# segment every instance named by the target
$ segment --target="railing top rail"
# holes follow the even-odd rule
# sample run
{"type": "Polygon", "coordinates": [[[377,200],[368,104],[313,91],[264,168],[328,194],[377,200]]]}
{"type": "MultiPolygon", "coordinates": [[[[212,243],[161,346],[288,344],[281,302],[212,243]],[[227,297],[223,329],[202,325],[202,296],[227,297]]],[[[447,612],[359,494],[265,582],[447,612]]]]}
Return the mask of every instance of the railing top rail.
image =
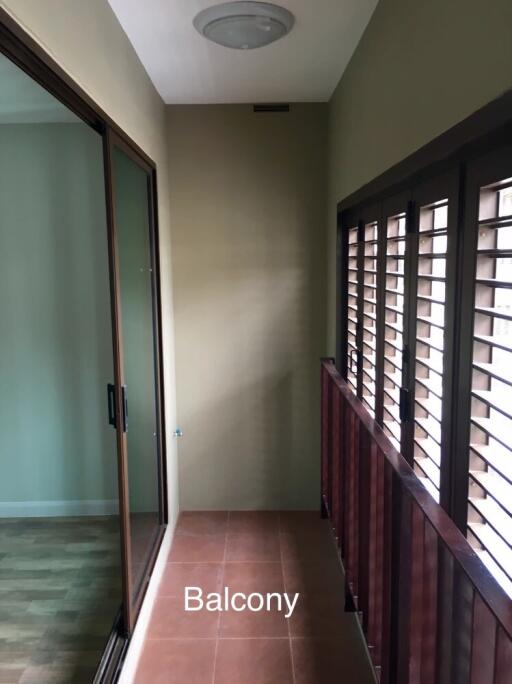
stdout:
{"type": "Polygon", "coordinates": [[[336,369],[333,359],[322,359],[322,365],[339,391],[390,465],[398,477],[402,486],[408,493],[425,516],[447,549],[507,634],[512,640],[512,601],[483,564],[464,536],[441,506],[431,496],[402,455],[396,450],[382,429],[366,410],[336,369]]]}

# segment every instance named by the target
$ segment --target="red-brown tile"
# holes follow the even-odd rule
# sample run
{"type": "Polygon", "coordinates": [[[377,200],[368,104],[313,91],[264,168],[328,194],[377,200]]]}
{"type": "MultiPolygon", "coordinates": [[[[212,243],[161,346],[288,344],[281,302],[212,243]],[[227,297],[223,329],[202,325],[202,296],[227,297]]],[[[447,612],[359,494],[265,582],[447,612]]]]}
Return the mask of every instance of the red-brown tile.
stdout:
{"type": "Polygon", "coordinates": [[[227,562],[224,569],[223,586],[228,587],[233,591],[247,593],[258,592],[262,593],[267,592],[280,592],[284,591],[284,587],[282,567],[280,562],[227,562]]]}
{"type": "Polygon", "coordinates": [[[344,611],[344,602],[341,596],[335,596],[319,594],[306,595],[301,593],[294,611],[289,620],[290,636],[315,638],[326,637],[337,637],[342,635],[351,616],[344,611]]]}
{"type": "Polygon", "coordinates": [[[212,638],[216,637],[218,629],[219,613],[207,611],[204,607],[201,611],[185,611],[184,598],[174,598],[160,597],[155,604],[148,629],[148,638],[153,639],[188,638],[212,638]]]}
{"type": "Polygon", "coordinates": [[[302,534],[306,533],[313,534],[329,534],[329,524],[327,520],[321,518],[318,511],[281,511],[279,514],[279,526],[281,532],[289,534],[302,534]]]}
{"type": "Polygon", "coordinates": [[[292,674],[289,639],[221,639],[218,643],[215,677],[214,684],[292,684],[293,678],[292,674]]]}
{"type": "Polygon", "coordinates": [[[374,680],[369,662],[362,643],[357,643],[350,639],[301,639],[292,638],[293,666],[296,684],[338,684],[342,682],[357,684],[374,684],[374,680]]]}
{"type": "Polygon", "coordinates": [[[279,535],[274,533],[263,533],[259,532],[250,534],[228,534],[226,561],[280,561],[281,557],[279,539],[279,535]]]}
{"type": "Polygon", "coordinates": [[[216,645],[216,640],[182,640],[147,640],[144,645],[134,684],[211,684],[213,673],[216,645]]]}
{"type": "Polygon", "coordinates": [[[220,636],[225,637],[288,637],[288,624],[285,618],[286,606],[283,601],[282,607],[285,612],[278,612],[276,604],[276,598],[273,598],[270,611],[265,610],[253,612],[248,609],[238,612],[231,610],[225,612],[221,614],[220,625],[220,636]]]}
{"type": "Polygon", "coordinates": [[[221,588],[221,581],[223,570],[223,563],[167,563],[158,591],[159,596],[178,597],[183,597],[185,586],[193,586],[202,588],[205,593],[215,592],[219,592],[221,588]]]}
{"type": "Polygon", "coordinates": [[[323,562],[312,562],[299,558],[293,558],[284,561],[283,566],[285,590],[290,593],[313,594],[317,593],[344,596],[344,578],[340,564],[337,558],[330,558],[323,562]]]}
{"type": "Polygon", "coordinates": [[[189,512],[185,511],[180,514],[176,527],[175,535],[180,536],[187,535],[196,536],[225,534],[227,529],[228,521],[228,513],[219,511],[191,511],[189,512]]]}
{"type": "Polygon", "coordinates": [[[301,535],[282,533],[280,537],[281,548],[283,561],[288,561],[292,559],[301,559],[307,561],[323,562],[335,560],[337,557],[337,552],[333,540],[327,535],[306,533],[301,535]]]}
{"type": "Polygon", "coordinates": [[[277,512],[269,511],[235,511],[230,513],[229,518],[228,533],[276,533],[279,529],[279,517],[277,512]]]}
{"type": "Polygon", "coordinates": [[[168,558],[169,562],[222,562],[224,558],[226,539],[225,535],[214,535],[192,536],[185,535],[183,536],[175,536],[173,541],[171,550],[168,558]]]}

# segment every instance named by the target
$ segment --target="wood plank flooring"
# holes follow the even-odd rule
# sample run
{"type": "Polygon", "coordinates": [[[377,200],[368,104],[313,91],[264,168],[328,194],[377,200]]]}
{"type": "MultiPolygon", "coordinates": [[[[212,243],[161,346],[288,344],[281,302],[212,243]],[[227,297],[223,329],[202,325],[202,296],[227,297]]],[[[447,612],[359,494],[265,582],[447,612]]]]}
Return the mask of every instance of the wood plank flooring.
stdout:
{"type": "Polygon", "coordinates": [[[89,684],[92,680],[121,602],[119,523],[117,517],[77,517],[73,518],[46,518],[0,519],[0,684],[89,684]]]}

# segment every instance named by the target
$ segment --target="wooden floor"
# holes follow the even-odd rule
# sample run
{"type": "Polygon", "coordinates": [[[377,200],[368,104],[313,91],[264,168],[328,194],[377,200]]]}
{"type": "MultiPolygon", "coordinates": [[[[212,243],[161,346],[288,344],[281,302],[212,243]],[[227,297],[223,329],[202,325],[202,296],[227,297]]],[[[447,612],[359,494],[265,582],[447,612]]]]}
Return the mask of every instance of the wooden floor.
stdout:
{"type": "Polygon", "coordinates": [[[119,533],[119,523],[117,517],[83,517],[75,518],[0,519],[0,684],[90,684],[92,680],[121,601],[119,533]]]}

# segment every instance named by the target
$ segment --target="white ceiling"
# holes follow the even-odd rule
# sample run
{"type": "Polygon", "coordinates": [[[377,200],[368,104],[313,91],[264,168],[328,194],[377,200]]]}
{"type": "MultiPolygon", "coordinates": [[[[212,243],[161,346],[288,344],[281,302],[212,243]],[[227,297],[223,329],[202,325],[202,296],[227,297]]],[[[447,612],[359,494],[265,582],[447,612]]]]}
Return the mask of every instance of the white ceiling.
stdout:
{"type": "Polygon", "coordinates": [[[207,41],[197,33],[192,24],[193,17],[201,10],[215,4],[221,4],[223,0],[108,0],[154,84],[166,103],[179,104],[327,101],[335,88],[377,4],[377,0],[274,0],[294,13],[296,22],[290,34],[281,40],[260,49],[245,51],[229,49],[207,41]]]}

